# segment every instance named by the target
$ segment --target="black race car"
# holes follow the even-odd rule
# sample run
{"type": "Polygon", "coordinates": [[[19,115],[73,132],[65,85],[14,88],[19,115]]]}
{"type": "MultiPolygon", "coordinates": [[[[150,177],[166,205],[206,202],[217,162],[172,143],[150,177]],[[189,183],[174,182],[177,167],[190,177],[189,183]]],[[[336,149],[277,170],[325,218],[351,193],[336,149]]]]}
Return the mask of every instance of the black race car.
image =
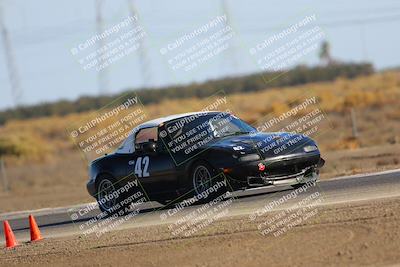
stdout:
{"type": "Polygon", "coordinates": [[[319,169],[324,163],[316,143],[306,136],[292,133],[269,133],[259,132],[254,128],[230,113],[222,112],[197,112],[170,116],[149,121],[136,127],[117,150],[113,153],[94,160],[89,166],[90,178],[87,184],[88,193],[96,198],[102,211],[110,211],[120,202],[136,194],[143,195],[147,200],[156,201],[164,204],[171,200],[200,196],[206,198],[215,197],[214,190],[221,188],[228,191],[264,186],[290,185],[295,187],[318,180],[319,169]],[[136,190],[129,190],[134,186],[136,190]]]}

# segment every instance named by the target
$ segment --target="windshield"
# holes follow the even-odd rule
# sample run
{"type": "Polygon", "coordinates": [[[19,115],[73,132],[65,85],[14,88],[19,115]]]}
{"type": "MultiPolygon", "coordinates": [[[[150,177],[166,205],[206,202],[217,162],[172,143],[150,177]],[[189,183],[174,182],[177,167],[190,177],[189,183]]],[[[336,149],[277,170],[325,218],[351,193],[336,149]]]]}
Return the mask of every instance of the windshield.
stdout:
{"type": "Polygon", "coordinates": [[[220,137],[232,135],[236,135],[249,133],[255,131],[255,128],[254,128],[238,118],[232,115],[228,114],[224,114],[223,116],[216,116],[210,119],[210,125],[212,132],[215,137],[220,137]]]}

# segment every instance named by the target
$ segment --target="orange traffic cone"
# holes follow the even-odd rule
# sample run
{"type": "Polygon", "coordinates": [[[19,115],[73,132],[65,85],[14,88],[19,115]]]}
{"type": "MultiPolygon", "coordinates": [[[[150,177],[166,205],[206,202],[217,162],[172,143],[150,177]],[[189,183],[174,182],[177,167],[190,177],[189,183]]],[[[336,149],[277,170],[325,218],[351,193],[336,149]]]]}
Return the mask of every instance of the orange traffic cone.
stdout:
{"type": "Polygon", "coordinates": [[[8,222],[9,221],[4,221],[3,224],[4,231],[5,235],[6,243],[6,248],[14,248],[14,247],[19,245],[17,241],[16,240],[15,236],[8,222]]]}
{"type": "Polygon", "coordinates": [[[43,239],[41,235],[40,231],[34,218],[32,215],[29,215],[30,233],[31,237],[31,241],[37,241],[43,239]]]}

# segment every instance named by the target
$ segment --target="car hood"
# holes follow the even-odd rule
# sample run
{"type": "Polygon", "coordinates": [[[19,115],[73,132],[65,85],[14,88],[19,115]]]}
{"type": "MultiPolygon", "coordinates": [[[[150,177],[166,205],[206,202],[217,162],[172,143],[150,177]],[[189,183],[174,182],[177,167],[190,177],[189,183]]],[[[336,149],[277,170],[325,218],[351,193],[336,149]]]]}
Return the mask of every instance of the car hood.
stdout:
{"type": "Polygon", "coordinates": [[[299,134],[280,132],[282,133],[265,133],[247,134],[223,137],[213,144],[211,147],[231,150],[235,153],[242,154],[257,153],[263,156],[264,158],[269,157],[281,156],[293,154],[304,153],[304,147],[307,146],[316,145],[312,139],[306,136],[299,134]]]}

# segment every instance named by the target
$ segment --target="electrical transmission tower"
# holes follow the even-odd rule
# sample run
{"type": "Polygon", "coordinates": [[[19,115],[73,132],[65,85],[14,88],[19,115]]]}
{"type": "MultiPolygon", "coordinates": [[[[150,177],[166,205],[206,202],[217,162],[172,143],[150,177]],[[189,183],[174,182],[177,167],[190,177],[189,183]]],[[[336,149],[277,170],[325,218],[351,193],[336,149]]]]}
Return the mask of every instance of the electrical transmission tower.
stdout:
{"type": "MultiPolygon", "coordinates": [[[[97,59],[98,65],[100,69],[97,74],[98,78],[98,86],[99,94],[103,94],[107,92],[108,88],[108,76],[107,67],[100,67],[103,65],[104,61],[102,57],[103,53],[101,53],[103,52],[97,53],[97,59]]],[[[104,20],[102,14],[102,8],[104,0],[95,0],[96,18],[96,26],[97,34],[100,35],[103,33],[104,29],[104,20]]],[[[103,38],[99,38],[98,43],[98,47],[102,52],[101,48],[103,48],[105,44],[103,38]]]]}
{"type": "MultiPolygon", "coordinates": [[[[146,50],[145,39],[145,37],[138,39],[139,45],[138,51],[139,55],[139,63],[140,71],[142,78],[142,87],[144,88],[149,86],[151,81],[151,71],[150,67],[148,54],[146,50]]],[[[128,2],[130,14],[133,17],[137,16],[137,19],[133,26],[134,28],[139,27],[141,27],[140,18],[134,4],[134,0],[127,0],[128,2]]],[[[144,31],[138,31],[138,35],[139,34],[144,31]]]]}
{"type": "MultiPolygon", "coordinates": [[[[227,69],[227,71],[231,71],[231,74],[237,74],[235,73],[238,69],[238,65],[236,55],[236,51],[234,39],[234,35],[232,38],[228,40],[229,44],[229,47],[225,57],[224,64],[225,66],[225,63],[228,67],[230,64],[230,69],[227,69]]],[[[224,27],[230,27],[232,32],[234,32],[232,25],[231,17],[229,11],[227,0],[221,0],[222,14],[226,16],[226,20],[224,24],[224,27]]]]}
{"type": "Polygon", "coordinates": [[[0,0],[0,29],[2,37],[5,55],[8,72],[11,88],[11,92],[15,107],[21,103],[23,94],[22,88],[21,88],[15,59],[9,35],[7,28],[5,24],[4,15],[2,7],[3,2],[0,0]]]}

